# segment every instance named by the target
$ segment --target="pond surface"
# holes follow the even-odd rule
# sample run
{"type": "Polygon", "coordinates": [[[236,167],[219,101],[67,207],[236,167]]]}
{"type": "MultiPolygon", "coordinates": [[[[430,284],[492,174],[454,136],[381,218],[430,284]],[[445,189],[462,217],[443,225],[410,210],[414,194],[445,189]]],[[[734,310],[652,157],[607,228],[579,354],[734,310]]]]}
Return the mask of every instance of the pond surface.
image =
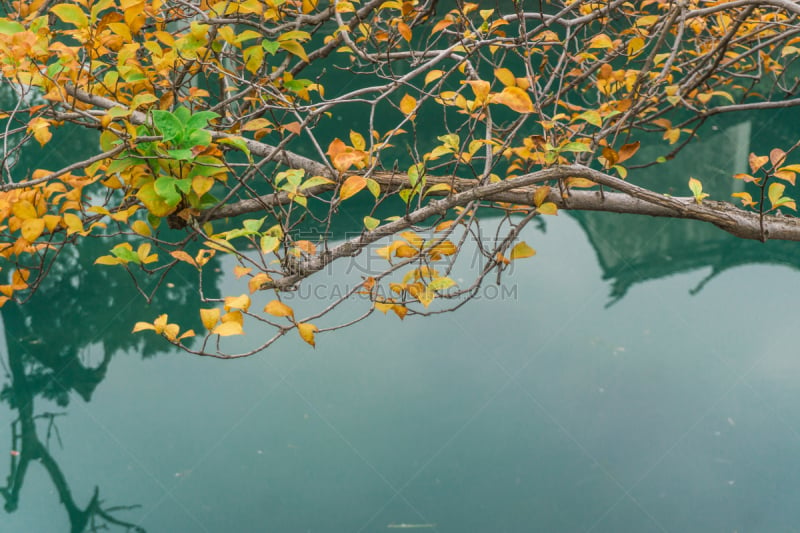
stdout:
{"type": "MultiPolygon", "coordinates": [[[[800,530],[800,359],[797,348],[800,249],[796,243],[745,243],[699,223],[587,213],[561,215],[523,236],[539,253],[515,268],[502,287],[486,286],[477,300],[455,313],[422,319],[377,315],[350,328],[320,336],[315,350],[293,337],[282,340],[266,353],[234,362],[202,359],[173,352],[150,333],[130,335],[132,324],[165,309],[145,307],[123,276],[90,264],[104,249],[83,249],[28,306],[2,308],[3,393],[0,400],[0,492],[6,507],[0,518],[0,532],[81,531],[103,523],[122,531],[115,521],[151,532],[374,532],[410,529],[444,532],[788,532],[800,530]]],[[[748,152],[784,141],[773,123],[754,121],[724,125],[669,171],[705,179],[708,190],[719,175],[718,196],[727,197],[730,174],[744,167],[748,152]]],[[[312,282],[314,293],[297,293],[297,307],[329,296],[360,277],[358,269],[344,268],[312,282]]],[[[243,293],[244,281],[218,274],[214,282],[219,295],[243,293]]],[[[176,317],[193,290],[189,285],[172,290],[176,317]]],[[[341,311],[343,317],[364,304],[357,301],[341,311]]]]}

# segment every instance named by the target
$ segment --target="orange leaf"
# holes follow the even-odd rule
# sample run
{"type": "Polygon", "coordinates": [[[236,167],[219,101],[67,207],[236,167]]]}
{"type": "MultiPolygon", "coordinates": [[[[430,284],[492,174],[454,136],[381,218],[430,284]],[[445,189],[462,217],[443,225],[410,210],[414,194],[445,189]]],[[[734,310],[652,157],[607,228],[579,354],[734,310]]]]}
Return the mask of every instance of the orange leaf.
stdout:
{"type": "Polygon", "coordinates": [[[777,167],[781,165],[785,162],[786,154],[781,148],[775,148],[770,151],[769,159],[773,167],[777,167]]]}
{"type": "Polygon", "coordinates": [[[171,256],[178,260],[186,262],[196,267],[198,266],[194,259],[187,253],[183,251],[177,250],[179,251],[174,251],[170,252],[171,256]]]}
{"type": "Polygon", "coordinates": [[[353,196],[363,189],[367,184],[366,179],[360,176],[354,175],[347,178],[343,184],[340,191],[340,200],[344,200],[353,196]]]}
{"type": "Polygon", "coordinates": [[[233,271],[236,278],[239,279],[243,276],[251,272],[253,268],[249,268],[237,265],[236,267],[235,265],[233,271]]]}
{"type": "Polygon", "coordinates": [[[749,163],[751,170],[754,174],[757,171],[765,164],[769,161],[769,156],[756,156],[754,153],[750,153],[749,158],[749,163]]]}
{"type": "Polygon", "coordinates": [[[640,147],[641,142],[637,141],[636,142],[623,145],[618,152],[619,159],[615,163],[620,163],[625,161],[631,157],[637,152],[640,147]]]}
{"type": "Polygon", "coordinates": [[[498,94],[494,94],[490,100],[491,103],[496,103],[503,104],[515,111],[521,113],[530,113],[534,111],[533,104],[528,94],[521,88],[514,86],[505,87],[502,92],[498,94]]]}
{"type": "Polygon", "coordinates": [[[255,292],[261,288],[265,284],[271,280],[271,277],[267,274],[262,272],[257,274],[250,279],[248,283],[248,288],[251,294],[255,292]]]}
{"type": "Polygon", "coordinates": [[[339,153],[332,158],[333,165],[339,170],[342,171],[346,170],[352,166],[357,164],[363,162],[367,155],[365,151],[355,150],[353,151],[348,151],[339,153]]]}

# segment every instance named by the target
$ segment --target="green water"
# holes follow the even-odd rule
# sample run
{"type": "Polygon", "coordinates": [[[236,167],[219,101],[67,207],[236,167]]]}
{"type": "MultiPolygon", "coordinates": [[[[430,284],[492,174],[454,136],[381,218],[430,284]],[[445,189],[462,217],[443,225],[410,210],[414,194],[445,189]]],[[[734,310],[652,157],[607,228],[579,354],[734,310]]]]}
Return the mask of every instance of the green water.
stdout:
{"type": "MultiPolygon", "coordinates": [[[[742,242],[699,223],[589,213],[562,215],[523,236],[539,253],[513,270],[502,290],[490,285],[460,312],[421,320],[378,315],[343,331],[319,336],[316,351],[295,338],[283,339],[264,354],[236,361],[200,359],[170,351],[152,334],[129,335],[133,322],[166,310],[183,325],[195,325],[192,284],[177,284],[146,308],[124,275],[114,269],[89,266],[108,246],[91,242],[60,263],[50,282],[28,306],[2,308],[0,435],[1,532],[68,532],[103,524],[123,532],[113,519],[152,532],[370,532],[410,530],[448,532],[790,532],[800,530],[797,496],[800,473],[800,365],[796,341],[800,254],[797,244],[742,242]]],[[[731,193],[729,175],[745,168],[747,153],[786,144],[793,134],[796,112],[723,123],[667,168],[647,171],[645,180],[680,185],[693,174],[721,199],[731,193]]],[[[317,277],[289,303],[299,311],[359,280],[363,263],[354,263],[317,277]]],[[[225,274],[232,265],[212,262],[209,296],[240,294],[245,284],[225,274]]],[[[356,300],[338,311],[344,319],[364,308],[356,300]]]]}

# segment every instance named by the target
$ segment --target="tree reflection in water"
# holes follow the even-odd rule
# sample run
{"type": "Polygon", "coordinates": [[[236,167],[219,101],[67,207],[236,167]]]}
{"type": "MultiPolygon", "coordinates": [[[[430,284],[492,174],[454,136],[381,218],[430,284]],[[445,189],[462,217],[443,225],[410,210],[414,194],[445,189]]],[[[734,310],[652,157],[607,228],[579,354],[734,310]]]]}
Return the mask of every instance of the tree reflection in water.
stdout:
{"type": "MultiPolygon", "coordinates": [[[[127,512],[138,505],[109,505],[101,499],[100,487],[96,487],[91,495],[80,497],[73,495],[70,485],[52,450],[52,442],[60,442],[56,419],[64,413],[36,412],[35,401],[38,397],[66,408],[73,392],[88,403],[97,387],[103,380],[114,355],[126,351],[149,357],[168,348],[159,336],[129,335],[131,324],[147,315],[142,298],[122,270],[94,266],[91,262],[115,243],[85,240],[79,249],[66,251],[55,264],[47,286],[41,287],[37,295],[23,306],[8,304],[1,309],[7,350],[4,366],[7,382],[0,393],[0,401],[6,402],[17,416],[11,423],[10,466],[5,485],[0,488],[6,513],[13,513],[18,509],[23,485],[31,463],[39,462],[45,469],[67,513],[70,533],[116,529],[141,532],[145,530],[122,517],[127,512]],[[93,363],[81,356],[92,344],[101,346],[102,359],[93,363]],[[83,507],[78,501],[89,500],[83,507]]],[[[177,274],[175,281],[161,288],[153,302],[154,308],[168,308],[185,323],[201,328],[198,316],[180,316],[183,309],[197,309],[195,284],[183,282],[177,274]]],[[[209,279],[207,285],[213,291],[217,284],[215,279],[209,279]]],[[[213,275],[216,269],[212,266],[206,271],[213,275]]]]}

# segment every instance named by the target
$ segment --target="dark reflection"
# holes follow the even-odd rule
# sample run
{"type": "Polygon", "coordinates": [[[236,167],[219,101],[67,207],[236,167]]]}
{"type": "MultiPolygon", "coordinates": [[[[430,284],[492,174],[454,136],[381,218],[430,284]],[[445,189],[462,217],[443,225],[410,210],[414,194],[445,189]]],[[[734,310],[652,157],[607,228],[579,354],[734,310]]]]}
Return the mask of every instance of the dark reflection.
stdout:
{"type": "MultiPolygon", "coordinates": [[[[30,465],[38,461],[46,471],[68,515],[70,532],[96,531],[114,528],[131,531],[145,531],[122,517],[136,505],[110,506],[102,501],[99,487],[90,495],[74,496],[53,452],[53,442],[59,442],[57,424],[59,414],[35,411],[35,399],[41,398],[66,408],[74,391],[85,403],[90,401],[95,390],[105,377],[112,357],[123,351],[138,353],[145,357],[164,352],[171,346],[155,335],[130,335],[131,324],[154,313],[144,307],[143,299],[121,268],[94,266],[92,261],[115,243],[90,239],[82,241],[79,247],[64,251],[45,282],[34,297],[23,306],[8,304],[1,309],[7,349],[5,368],[7,381],[0,393],[0,399],[18,414],[11,423],[10,468],[5,485],[0,488],[6,513],[18,510],[22,488],[30,465]],[[98,361],[88,362],[85,354],[90,349],[101,354],[98,361]]],[[[169,280],[171,287],[162,287],[152,302],[154,310],[168,310],[171,317],[186,327],[201,327],[197,313],[197,299],[195,273],[187,271],[174,273],[169,280]]],[[[210,262],[206,268],[210,290],[217,285],[216,263],[210,262]]]]}
{"type": "MultiPolygon", "coordinates": [[[[740,239],[728,234],[712,225],[693,221],[624,216],[607,213],[585,212],[569,212],[571,216],[579,222],[596,253],[605,280],[611,281],[609,306],[623,297],[634,284],[699,269],[710,268],[710,272],[697,286],[687,289],[693,294],[698,292],[711,280],[724,271],[741,265],[761,263],[787,265],[797,269],[800,265],[800,249],[794,242],[760,242],[740,239]]],[[[681,151],[675,159],[665,164],[635,171],[635,182],[662,192],[680,196],[689,196],[688,180],[691,176],[700,179],[713,200],[739,202],[730,194],[747,190],[757,199],[757,188],[746,188],[743,181],[732,179],[733,174],[749,172],[748,153],[766,154],[774,147],[788,148],[794,143],[790,126],[796,122],[788,120],[796,111],[785,111],[780,114],[758,113],[741,122],[718,122],[703,129],[699,142],[689,145],[681,151]]],[[[660,154],[644,145],[639,159],[653,159],[660,154]]]]}

